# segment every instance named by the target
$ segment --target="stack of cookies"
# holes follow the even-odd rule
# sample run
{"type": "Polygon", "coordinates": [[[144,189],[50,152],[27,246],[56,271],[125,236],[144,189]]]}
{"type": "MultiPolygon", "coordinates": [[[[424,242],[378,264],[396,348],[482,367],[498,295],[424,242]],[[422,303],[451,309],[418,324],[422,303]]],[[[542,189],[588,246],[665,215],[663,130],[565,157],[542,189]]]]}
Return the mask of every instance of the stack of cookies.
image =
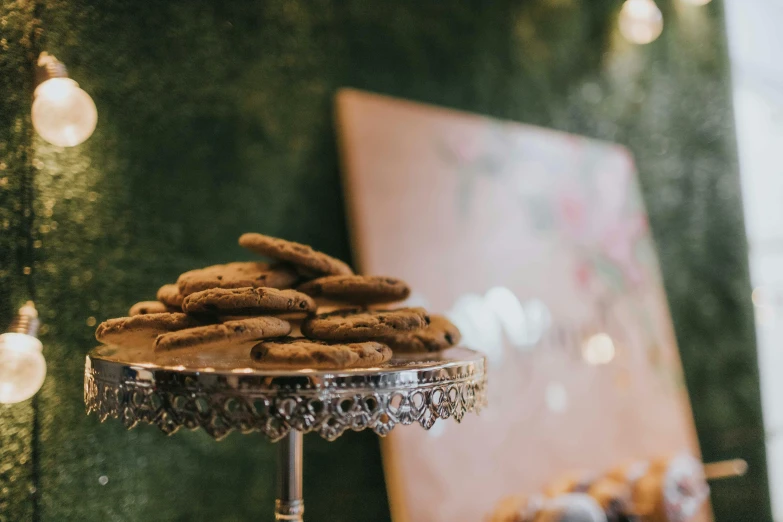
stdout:
{"type": "Polygon", "coordinates": [[[389,304],[404,300],[411,294],[408,285],[401,280],[389,277],[355,275],[347,264],[305,245],[250,232],[238,238],[241,246],[270,259],[275,262],[236,262],[184,272],[174,284],[163,285],[157,293],[157,301],[140,302],[130,308],[129,317],[106,320],[97,327],[96,337],[100,342],[123,346],[153,345],[156,352],[187,349],[206,350],[230,347],[246,347],[256,364],[267,367],[339,368],[375,366],[389,360],[393,352],[431,352],[443,350],[459,342],[460,334],[457,328],[443,316],[429,316],[423,308],[388,308],[389,304]]]}

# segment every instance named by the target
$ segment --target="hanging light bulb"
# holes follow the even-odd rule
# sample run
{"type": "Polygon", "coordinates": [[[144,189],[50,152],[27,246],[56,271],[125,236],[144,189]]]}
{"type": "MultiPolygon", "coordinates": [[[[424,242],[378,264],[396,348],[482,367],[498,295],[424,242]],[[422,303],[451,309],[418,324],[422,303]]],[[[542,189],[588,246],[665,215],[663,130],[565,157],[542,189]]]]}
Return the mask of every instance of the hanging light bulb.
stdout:
{"type": "Polygon", "coordinates": [[[663,17],[661,12],[653,0],[626,0],[621,9],[619,17],[619,28],[622,35],[631,42],[637,44],[646,44],[652,42],[660,36],[663,28],[663,17]]]}
{"type": "Polygon", "coordinates": [[[18,312],[7,332],[0,336],[0,403],[7,404],[17,403],[29,399],[38,392],[44,381],[46,373],[46,364],[42,351],[43,346],[36,336],[39,323],[37,311],[32,301],[28,301],[18,312]]]}
{"type": "Polygon", "coordinates": [[[64,147],[76,146],[90,137],[95,129],[97,122],[97,109],[91,97],[74,81],[67,77],[67,71],[64,64],[44,51],[39,57],[38,63],[41,80],[34,93],[34,100],[32,106],[32,122],[35,129],[42,138],[52,144],[64,147]]]}

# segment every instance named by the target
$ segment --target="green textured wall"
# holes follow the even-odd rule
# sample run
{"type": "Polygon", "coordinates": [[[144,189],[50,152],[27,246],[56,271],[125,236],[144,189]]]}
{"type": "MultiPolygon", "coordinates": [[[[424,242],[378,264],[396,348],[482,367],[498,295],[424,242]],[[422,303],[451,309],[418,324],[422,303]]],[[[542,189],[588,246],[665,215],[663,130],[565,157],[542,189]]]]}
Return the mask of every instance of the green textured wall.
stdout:
{"type": "MultiPolygon", "coordinates": [[[[46,327],[42,335],[50,374],[35,403],[0,408],[0,520],[227,520],[271,520],[274,447],[257,436],[233,435],[217,445],[199,431],[166,438],[150,426],[127,432],[115,421],[102,425],[82,412],[82,367],[95,322],[124,313],[128,306],[191,266],[249,257],[234,244],[240,232],[258,230],[306,242],[344,258],[349,256],[331,115],[332,95],[346,85],[589,135],[626,144],[636,154],[661,258],[705,459],[745,456],[752,466],[748,478],[714,484],[714,504],[719,521],[770,520],[747,262],[737,171],[721,5],[719,0],[700,10],[678,12],[669,1],[660,1],[668,24],[661,40],[642,48],[627,45],[614,33],[619,0],[559,0],[475,2],[385,1],[271,1],[163,0],[152,3],[109,0],[98,3],[55,0],[41,3],[5,1],[0,10],[0,324],[9,322],[12,310],[34,291],[46,327]],[[85,145],[63,151],[32,137],[29,120],[32,64],[41,49],[67,62],[72,76],[94,97],[99,111],[98,130],[85,145]]],[[[351,433],[332,444],[307,436],[305,491],[311,520],[388,520],[377,442],[372,435],[351,433]]]]}

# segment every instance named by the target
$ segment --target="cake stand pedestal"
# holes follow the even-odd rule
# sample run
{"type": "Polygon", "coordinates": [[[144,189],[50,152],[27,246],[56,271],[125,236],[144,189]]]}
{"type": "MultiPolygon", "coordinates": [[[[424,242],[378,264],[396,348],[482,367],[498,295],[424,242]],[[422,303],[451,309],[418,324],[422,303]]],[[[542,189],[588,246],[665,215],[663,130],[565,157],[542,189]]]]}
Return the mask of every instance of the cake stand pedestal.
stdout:
{"type": "Polygon", "coordinates": [[[140,423],[154,424],[169,435],[180,428],[203,429],[217,440],[233,431],[258,432],[279,443],[275,520],[303,521],[304,506],[302,490],[303,433],[314,432],[332,442],[348,429],[356,431],[370,429],[384,437],[397,425],[419,424],[427,430],[438,420],[452,417],[459,422],[467,412],[478,412],[486,403],[486,364],[484,356],[469,349],[457,347],[435,354],[398,355],[379,367],[331,371],[307,369],[295,370],[270,370],[255,365],[249,356],[249,347],[155,354],[150,347],[128,347],[100,346],[87,355],[85,366],[84,398],[88,413],[95,412],[101,421],[117,417],[129,429],[140,423]]]}

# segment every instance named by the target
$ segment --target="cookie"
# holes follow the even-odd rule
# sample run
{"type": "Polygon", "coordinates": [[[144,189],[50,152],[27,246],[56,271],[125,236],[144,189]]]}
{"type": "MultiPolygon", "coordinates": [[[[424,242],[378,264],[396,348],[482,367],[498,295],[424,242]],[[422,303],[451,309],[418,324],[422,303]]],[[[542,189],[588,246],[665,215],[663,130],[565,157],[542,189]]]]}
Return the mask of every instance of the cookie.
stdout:
{"type": "Polygon", "coordinates": [[[456,345],[461,339],[461,335],[459,329],[446,318],[439,315],[433,315],[428,326],[419,330],[382,338],[381,341],[388,345],[395,351],[406,353],[419,353],[440,351],[456,345]]]}
{"type": "Polygon", "coordinates": [[[633,512],[632,492],[631,488],[628,484],[610,479],[601,479],[592,484],[587,492],[601,507],[605,514],[607,522],[619,522],[627,520],[627,516],[633,512]]]}
{"type": "Polygon", "coordinates": [[[273,288],[248,288],[225,289],[217,288],[201,291],[188,295],[183,302],[183,309],[190,313],[207,313],[229,315],[281,314],[294,312],[302,314],[316,311],[316,304],[313,299],[305,294],[292,290],[281,290],[273,288]]]}
{"type": "Polygon", "coordinates": [[[333,341],[362,340],[377,339],[415,330],[425,327],[429,322],[429,318],[424,308],[401,308],[394,310],[342,310],[307,318],[302,324],[301,330],[304,335],[309,338],[333,341]]]}
{"type": "Polygon", "coordinates": [[[586,493],[590,486],[599,478],[597,474],[590,472],[575,471],[577,472],[570,472],[560,476],[559,478],[545,487],[542,493],[549,498],[556,498],[560,496],[572,493],[586,493]]]}
{"type": "Polygon", "coordinates": [[[159,301],[169,306],[179,308],[181,309],[183,299],[183,295],[180,294],[178,287],[174,284],[165,284],[158,291],[156,297],[159,301]]]}
{"type": "Polygon", "coordinates": [[[152,343],[157,336],[164,333],[176,331],[203,325],[209,323],[211,319],[191,317],[183,313],[154,313],[120,318],[110,319],[100,324],[96,329],[95,335],[97,340],[105,344],[128,345],[140,345],[152,343]]]}
{"type": "Polygon", "coordinates": [[[253,317],[186,329],[159,335],[154,342],[155,351],[167,351],[188,348],[197,348],[202,349],[233,345],[248,344],[262,339],[286,336],[290,331],[291,327],[287,321],[274,317],[253,317]]]}
{"type": "Polygon", "coordinates": [[[406,299],[410,293],[410,289],[404,281],[389,277],[353,275],[337,275],[322,277],[302,284],[296,289],[313,297],[362,305],[394,302],[406,299]]]}
{"type": "Polygon", "coordinates": [[[350,275],[354,273],[347,264],[326,254],[313,250],[310,246],[255,233],[245,233],[239,239],[240,246],[262,255],[275,259],[292,263],[304,275],[317,277],[324,275],[350,275]]]}
{"type": "Polygon", "coordinates": [[[271,265],[267,263],[255,262],[234,262],[188,271],[179,276],[177,283],[179,293],[183,296],[187,296],[195,292],[216,288],[270,287],[275,288],[289,288],[295,284],[299,278],[293,267],[280,263],[271,265]]]}
{"type": "Polygon", "coordinates": [[[143,301],[133,305],[130,309],[128,313],[129,316],[142,315],[156,313],[181,312],[181,309],[177,307],[171,307],[159,301],[143,301]]]}
{"type": "Polygon", "coordinates": [[[535,518],[538,512],[544,507],[545,501],[543,496],[537,494],[532,496],[521,495],[517,495],[505,498],[500,501],[495,511],[488,522],[532,522],[535,518]]]}
{"type": "Polygon", "coordinates": [[[340,344],[332,344],[321,341],[291,337],[282,339],[262,342],[253,347],[251,351],[251,358],[257,363],[265,366],[274,367],[323,368],[333,369],[365,367],[376,366],[391,359],[392,351],[384,344],[372,341],[340,344]]]}
{"type": "Polygon", "coordinates": [[[585,493],[569,493],[549,500],[543,505],[541,510],[537,512],[534,520],[538,522],[607,522],[606,514],[602,510],[600,505],[591,497],[585,493]]]}

